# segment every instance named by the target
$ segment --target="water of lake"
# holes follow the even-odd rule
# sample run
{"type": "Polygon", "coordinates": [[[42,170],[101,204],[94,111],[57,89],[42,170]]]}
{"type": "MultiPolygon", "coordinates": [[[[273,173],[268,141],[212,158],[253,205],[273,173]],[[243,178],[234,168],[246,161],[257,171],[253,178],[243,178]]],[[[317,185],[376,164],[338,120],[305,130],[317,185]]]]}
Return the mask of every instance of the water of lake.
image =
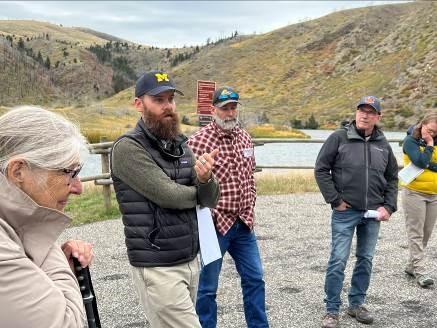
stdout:
{"type": "MultiPolygon", "coordinates": [[[[317,143],[290,143],[286,144],[274,143],[255,147],[255,153],[257,164],[261,166],[294,166],[314,166],[317,155],[322,145],[317,143]]],[[[101,173],[101,168],[100,155],[90,155],[80,175],[82,177],[93,175],[101,173]]],[[[334,131],[330,130],[301,130],[312,137],[312,139],[325,139],[334,131]]],[[[399,163],[401,163],[402,154],[402,150],[398,143],[390,143],[399,163]]],[[[403,139],[405,136],[405,132],[385,132],[386,137],[389,139],[403,139]]]]}

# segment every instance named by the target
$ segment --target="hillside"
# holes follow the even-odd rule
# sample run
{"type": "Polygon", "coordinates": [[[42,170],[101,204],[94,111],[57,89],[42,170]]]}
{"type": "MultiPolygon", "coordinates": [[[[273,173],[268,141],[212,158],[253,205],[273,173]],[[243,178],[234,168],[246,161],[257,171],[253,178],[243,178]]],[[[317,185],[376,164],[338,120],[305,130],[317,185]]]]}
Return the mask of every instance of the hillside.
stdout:
{"type": "Polygon", "coordinates": [[[437,61],[437,2],[420,2],[406,4],[381,6],[350,10],[334,13],[319,19],[289,26],[269,33],[217,46],[200,55],[191,63],[178,66],[174,71],[187,95],[186,107],[194,105],[190,101],[195,94],[194,80],[207,79],[235,86],[241,93],[245,110],[260,116],[265,111],[272,121],[285,122],[295,119],[306,120],[313,113],[324,126],[337,126],[338,122],[350,116],[358,98],[365,94],[374,94],[384,98],[385,126],[389,128],[401,128],[413,122],[425,112],[437,107],[436,65],[437,61]]]}
{"type": "MultiPolygon", "coordinates": [[[[196,79],[216,80],[219,85],[233,85],[240,91],[244,105],[244,116],[247,121],[254,122],[265,114],[271,122],[286,123],[296,120],[305,121],[313,114],[323,127],[337,127],[340,121],[351,118],[358,98],[366,94],[374,94],[383,98],[384,115],[383,124],[387,129],[402,129],[415,122],[427,112],[437,108],[437,80],[436,76],[437,44],[436,2],[417,2],[411,3],[370,7],[337,12],[318,19],[288,26],[265,34],[240,37],[203,48],[192,60],[184,62],[172,70],[178,84],[185,93],[185,97],[178,100],[178,110],[193,118],[195,105],[196,79]]],[[[126,106],[128,97],[134,92],[130,89],[103,102],[108,106],[126,106]]]]}
{"type": "MultiPolygon", "coordinates": [[[[343,120],[352,117],[357,98],[365,94],[373,94],[384,98],[384,126],[389,129],[401,129],[414,122],[426,112],[435,110],[437,106],[436,62],[437,58],[437,2],[415,2],[369,7],[336,12],[318,19],[291,25],[265,34],[233,37],[198,48],[160,49],[119,41],[114,37],[88,29],[68,28],[28,21],[14,27],[8,26],[17,21],[0,21],[0,37],[14,34],[14,45],[18,42],[16,36],[43,35],[44,29],[63,34],[45,39],[31,40],[27,43],[46,56],[55,38],[66,40],[74,56],[81,59],[78,63],[70,63],[72,55],[65,58],[53,56],[62,60],[62,69],[35,72],[39,83],[34,82],[34,96],[45,94],[46,103],[63,107],[72,104],[65,111],[81,120],[86,117],[85,125],[125,128],[135,120],[136,113],[130,105],[133,93],[132,86],[111,97],[117,88],[113,88],[118,76],[122,81],[119,86],[134,85],[135,75],[152,68],[161,68],[170,70],[186,96],[178,99],[178,111],[191,118],[195,117],[196,79],[214,80],[220,85],[232,85],[240,91],[244,108],[243,113],[245,121],[254,122],[265,116],[273,123],[287,123],[308,120],[312,113],[323,127],[335,127],[343,120]],[[107,56],[108,49],[111,59],[103,62],[98,58],[107,56]],[[94,52],[88,50],[92,44],[94,52]],[[94,89],[96,82],[99,90],[94,89]],[[91,103],[100,98],[99,102],[91,103]]],[[[15,46],[5,52],[0,41],[0,87],[5,79],[2,69],[9,69],[9,79],[17,78],[25,65],[24,60],[15,66],[2,65],[2,54],[8,52],[20,52],[15,46]]],[[[0,90],[0,106],[20,103],[20,95],[12,97],[0,90]]],[[[22,99],[29,99],[22,93],[22,99]]]]}
{"type": "Polygon", "coordinates": [[[160,49],[153,47],[135,44],[110,35],[85,28],[75,28],[35,21],[17,20],[0,20],[0,86],[2,90],[6,87],[6,92],[0,91],[0,105],[13,105],[21,103],[47,104],[57,107],[62,107],[70,105],[88,105],[97,100],[107,98],[133,84],[141,72],[157,67],[169,68],[175,54],[188,52],[192,49],[160,49]]]}

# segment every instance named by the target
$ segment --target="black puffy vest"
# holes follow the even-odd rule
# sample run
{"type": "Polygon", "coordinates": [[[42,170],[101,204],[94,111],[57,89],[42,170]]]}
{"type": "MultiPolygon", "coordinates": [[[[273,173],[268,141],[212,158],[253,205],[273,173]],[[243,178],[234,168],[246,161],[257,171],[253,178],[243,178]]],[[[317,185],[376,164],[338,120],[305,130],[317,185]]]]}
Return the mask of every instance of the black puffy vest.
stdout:
{"type": "MultiPolygon", "coordinates": [[[[172,209],[162,208],[135,191],[121,180],[112,174],[113,183],[123,220],[126,246],[129,260],[131,265],[138,267],[168,266],[191,261],[196,257],[199,249],[197,220],[196,209],[172,209]]],[[[151,156],[159,167],[176,183],[186,185],[194,185],[195,177],[193,167],[195,162],[191,151],[185,143],[186,138],[179,141],[184,152],[182,156],[173,157],[166,155],[159,145],[159,141],[145,128],[143,120],[139,120],[135,128],[119,138],[131,138],[142,146],[151,156]]]]}

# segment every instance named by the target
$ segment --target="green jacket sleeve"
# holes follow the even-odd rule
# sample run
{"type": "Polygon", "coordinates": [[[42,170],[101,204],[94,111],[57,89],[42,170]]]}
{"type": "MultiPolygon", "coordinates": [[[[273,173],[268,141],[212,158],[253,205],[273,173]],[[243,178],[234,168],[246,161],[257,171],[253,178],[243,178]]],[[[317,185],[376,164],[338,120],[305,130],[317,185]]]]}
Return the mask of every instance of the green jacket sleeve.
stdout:
{"type": "Polygon", "coordinates": [[[407,136],[404,141],[403,146],[403,151],[410,159],[412,163],[416,166],[420,168],[428,168],[435,171],[437,163],[431,163],[432,155],[435,147],[429,146],[425,147],[424,151],[420,150],[420,142],[411,136],[407,136]]]}
{"type": "Polygon", "coordinates": [[[189,186],[179,184],[169,178],[161,168],[156,163],[147,151],[136,142],[128,138],[124,138],[115,144],[112,153],[112,173],[128,185],[137,192],[158,205],[163,208],[168,208],[181,209],[192,208],[198,205],[209,207],[214,207],[217,203],[219,192],[219,187],[217,182],[214,178],[211,182],[201,185],[189,186]]]}

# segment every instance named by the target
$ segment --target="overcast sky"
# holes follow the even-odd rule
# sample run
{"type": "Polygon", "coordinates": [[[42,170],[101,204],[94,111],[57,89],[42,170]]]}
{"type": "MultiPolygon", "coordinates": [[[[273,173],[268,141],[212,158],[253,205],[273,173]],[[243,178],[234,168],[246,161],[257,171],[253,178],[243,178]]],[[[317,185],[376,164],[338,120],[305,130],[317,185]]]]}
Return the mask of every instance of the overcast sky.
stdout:
{"type": "Polygon", "coordinates": [[[214,41],[220,37],[229,36],[235,31],[241,34],[263,33],[307,19],[320,17],[338,10],[397,2],[401,1],[122,1],[0,1],[0,19],[30,19],[72,26],[86,27],[131,41],[143,44],[161,47],[178,47],[204,44],[208,38],[214,41]]]}

